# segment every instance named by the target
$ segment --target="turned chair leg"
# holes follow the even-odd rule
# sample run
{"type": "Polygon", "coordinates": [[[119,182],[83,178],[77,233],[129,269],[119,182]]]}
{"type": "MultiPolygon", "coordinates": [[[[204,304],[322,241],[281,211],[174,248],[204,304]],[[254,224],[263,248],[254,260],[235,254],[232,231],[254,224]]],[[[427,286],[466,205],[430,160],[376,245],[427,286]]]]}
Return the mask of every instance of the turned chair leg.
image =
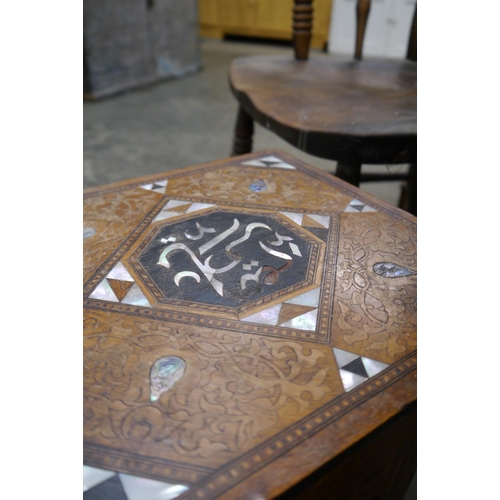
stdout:
{"type": "Polygon", "coordinates": [[[404,183],[402,187],[401,194],[399,202],[398,207],[410,213],[415,216],[417,216],[417,164],[415,163],[410,165],[408,176],[408,180],[404,183]]]}
{"type": "Polygon", "coordinates": [[[408,185],[408,211],[415,216],[417,216],[417,164],[415,163],[410,165],[408,185]]]}
{"type": "Polygon", "coordinates": [[[355,165],[351,165],[345,164],[338,162],[337,165],[335,175],[339,178],[359,188],[361,173],[361,164],[355,165]]]}
{"type": "Polygon", "coordinates": [[[250,115],[245,111],[240,104],[238,111],[234,132],[233,146],[232,149],[231,156],[236,156],[252,152],[252,142],[254,130],[254,122],[250,115]]]}

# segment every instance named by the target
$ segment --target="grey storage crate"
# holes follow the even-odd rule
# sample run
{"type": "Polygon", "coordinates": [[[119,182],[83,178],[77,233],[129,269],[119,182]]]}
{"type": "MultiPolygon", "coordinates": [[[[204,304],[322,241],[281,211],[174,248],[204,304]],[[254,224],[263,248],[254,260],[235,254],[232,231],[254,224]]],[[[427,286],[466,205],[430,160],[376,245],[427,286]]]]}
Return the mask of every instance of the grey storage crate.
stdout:
{"type": "Polygon", "coordinates": [[[94,100],[136,87],[172,77],[180,77],[196,70],[201,66],[199,49],[197,0],[83,0],[84,63],[83,74],[84,99],[94,100]]]}

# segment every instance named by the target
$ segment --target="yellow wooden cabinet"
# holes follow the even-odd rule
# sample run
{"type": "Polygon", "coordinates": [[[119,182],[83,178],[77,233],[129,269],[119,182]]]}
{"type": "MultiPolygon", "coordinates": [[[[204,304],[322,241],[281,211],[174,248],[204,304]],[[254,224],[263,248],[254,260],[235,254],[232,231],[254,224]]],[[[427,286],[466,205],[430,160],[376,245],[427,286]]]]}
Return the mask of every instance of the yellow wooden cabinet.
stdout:
{"type": "MultiPolygon", "coordinates": [[[[235,35],[288,40],[292,40],[292,30],[293,0],[198,0],[199,12],[199,32],[201,37],[222,39],[226,35],[235,35]]],[[[332,0],[313,0],[313,26],[311,47],[318,48],[325,48],[328,38],[332,0]]]]}

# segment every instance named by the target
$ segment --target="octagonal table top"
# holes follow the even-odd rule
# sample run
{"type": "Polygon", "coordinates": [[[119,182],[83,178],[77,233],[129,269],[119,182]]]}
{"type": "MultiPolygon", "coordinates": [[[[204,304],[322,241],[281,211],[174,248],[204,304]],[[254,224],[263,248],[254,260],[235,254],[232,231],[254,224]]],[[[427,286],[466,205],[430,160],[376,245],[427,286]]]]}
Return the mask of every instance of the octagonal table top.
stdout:
{"type": "Polygon", "coordinates": [[[275,149],[84,190],[84,463],[90,471],[106,471],[155,485],[173,487],[170,498],[218,498],[271,497],[285,490],[364,437],[416,400],[416,218],[338,179],[275,149]]]}

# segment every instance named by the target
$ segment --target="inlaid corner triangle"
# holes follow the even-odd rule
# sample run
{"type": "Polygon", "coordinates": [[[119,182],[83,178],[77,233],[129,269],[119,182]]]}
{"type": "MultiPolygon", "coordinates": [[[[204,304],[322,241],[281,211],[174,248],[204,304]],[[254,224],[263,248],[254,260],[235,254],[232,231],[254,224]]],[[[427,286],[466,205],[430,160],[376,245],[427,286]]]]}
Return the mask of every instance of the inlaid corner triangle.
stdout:
{"type": "Polygon", "coordinates": [[[332,348],[339,370],[339,371],[345,391],[349,391],[356,387],[365,381],[381,372],[390,365],[337,348],[332,348]]]}
{"type": "Polygon", "coordinates": [[[189,489],[187,485],[162,482],[146,478],[120,473],[118,475],[122,486],[128,500],[170,500],[176,498],[189,489]]]}
{"type": "Polygon", "coordinates": [[[292,304],[283,303],[281,309],[278,320],[278,324],[283,324],[299,316],[301,316],[317,308],[314,307],[292,304]]]}
{"type": "Polygon", "coordinates": [[[363,202],[360,201],[356,199],[353,199],[349,204],[343,212],[358,213],[364,212],[362,213],[371,212],[376,212],[376,210],[363,202]]]}
{"type": "Polygon", "coordinates": [[[279,164],[273,165],[276,167],[286,169],[296,169],[296,167],[292,165],[287,163],[282,162],[279,164]]]}
{"type": "Polygon", "coordinates": [[[342,370],[347,371],[356,375],[358,375],[367,379],[369,376],[366,370],[361,357],[358,357],[346,365],[342,366],[342,370]]]}
{"type": "Polygon", "coordinates": [[[152,222],[156,222],[164,220],[178,216],[183,214],[173,211],[162,210],[155,218],[152,222]]]}
{"type": "Polygon", "coordinates": [[[268,166],[276,168],[291,169],[295,169],[297,168],[292,165],[282,161],[280,158],[273,156],[267,156],[269,157],[260,158],[260,161],[264,163],[268,166]]]}
{"type": "Polygon", "coordinates": [[[260,161],[270,163],[281,163],[282,161],[281,159],[275,156],[266,156],[268,157],[264,157],[260,158],[260,161]]]}
{"type": "Polygon", "coordinates": [[[318,309],[317,308],[295,317],[283,323],[280,323],[279,326],[297,329],[304,330],[312,331],[316,330],[318,309]]]}
{"type": "Polygon", "coordinates": [[[264,167],[267,165],[258,160],[252,160],[250,161],[242,162],[242,165],[253,166],[257,166],[264,167]]]}
{"type": "Polygon", "coordinates": [[[192,205],[192,203],[187,201],[181,200],[169,200],[154,219],[153,222],[155,222],[167,219],[181,215],[189,212],[192,205]]]}
{"type": "Polygon", "coordinates": [[[294,222],[299,225],[302,225],[302,221],[304,216],[305,215],[301,213],[285,212],[279,212],[283,215],[294,222]]]}
{"type": "Polygon", "coordinates": [[[100,469],[93,467],[83,465],[83,492],[87,491],[95,486],[96,486],[116,475],[116,473],[112,471],[100,469]]]}
{"type": "Polygon", "coordinates": [[[168,182],[168,180],[161,180],[163,181],[158,181],[153,183],[147,184],[140,186],[141,188],[162,194],[165,194],[166,189],[168,182]]]}
{"type": "Polygon", "coordinates": [[[116,296],[113,290],[105,277],[99,284],[89,296],[89,297],[97,300],[101,300],[115,302],[119,302],[119,300],[116,296]]]}
{"type": "Polygon", "coordinates": [[[310,227],[323,228],[326,227],[322,225],[318,222],[314,220],[307,215],[304,215],[303,219],[302,220],[302,226],[305,227],[310,227]]]}
{"type": "Polygon", "coordinates": [[[216,205],[212,204],[203,203],[195,202],[197,203],[192,203],[192,204],[186,212],[186,213],[190,213],[196,211],[203,210],[207,208],[216,207],[216,205]]]}
{"type": "Polygon", "coordinates": [[[165,194],[166,188],[166,186],[162,186],[157,184],[153,184],[151,191],[156,192],[160,194],[165,194]]]}
{"type": "Polygon", "coordinates": [[[117,297],[119,301],[122,301],[125,296],[126,296],[130,289],[134,284],[134,282],[118,280],[109,278],[107,280],[116,297],[117,297]]]}
{"type": "Polygon", "coordinates": [[[176,209],[176,210],[180,207],[187,204],[191,204],[190,202],[183,200],[179,200],[171,199],[163,206],[162,210],[176,209]]]}
{"type": "Polygon", "coordinates": [[[133,285],[125,296],[121,301],[121,303],[125,304],[141,306],[147,307],[151,307],[151,305],[139,287],[135,282],[133,285]]]}
{"type": "Polygon", "coordinates": [[[125,267],[121,261],[119,261],[110,272],[106,276],[107,279],[113,279],[117,280],[134,282],[133,278],[125,267]]]}
{"type": "Polygon", "coordinates": [[[182,200],[169,200],[166,204],[162,209],[162,211],[170,211],[170,210],[174,211],[178,213],[184,213],[189,209],[192,204],[193,203],[188,201],[182,200]]]}
{"type": "Polygon", "coordinates": [[[188,212],[192,204],[193,203],[187,203],[183,205],[181,205],[175,208],[175,212],[179,213],[180,214],[184,214],[188,212]]]}
{"type": "Polygon", "coordinates": [[[390,365],[380,362],[379,362],[369,358],[363,357],[362,360],[365,368],[369,377],[374,377],[372,376],[376,375],[388,367],[390,365]]]}
{"type": "Polygon", "coordinates": [[[329,228],[330,220],[329,216],[326,216],[314,214],[305,214],[302,221],[302,226],[307,227],[325,228],[329,228]]]}
{"type": "Polygon", "coordinates": [[[293,304],[305,306],[309,306],[313,308],[318,308],[319,303],[321,288],[318,287],[314,289],[292,298],[285,301],[286,304],[293,304]]]}
{"type": "Polygon", "coordinates": [[[275,326],[278,324],[278,320],[282,304],[278,304],[273,306],[246,317],[241,320],[241,321],[261,324],[275,326]]]}
{"type": "Polygon", "coordinates": [[[368,378],[361,376],[343,369],[339,369],[339,372],[342,382],[345,391],[348,392],[361,384],[367,380],[368,378]]]}

